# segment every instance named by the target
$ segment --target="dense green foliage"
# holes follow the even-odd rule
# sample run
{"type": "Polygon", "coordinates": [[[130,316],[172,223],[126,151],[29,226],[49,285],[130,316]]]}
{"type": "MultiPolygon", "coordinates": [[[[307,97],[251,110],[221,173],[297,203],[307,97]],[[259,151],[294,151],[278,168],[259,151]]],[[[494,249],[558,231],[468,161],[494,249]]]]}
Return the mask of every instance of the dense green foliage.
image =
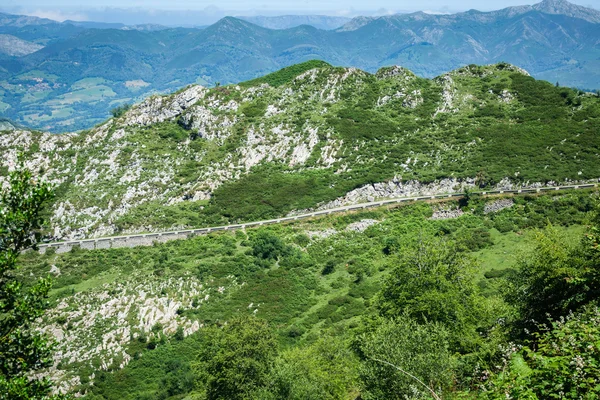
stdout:
{"type": "Polygon", "coordinates": [[[267,84],[274,87],[278,87],[290,82],[299,75],[311,69],[326,67],[330,67],[331,65],[323,61],[317,60],[312,60],[302,63],[293,65],[272,73],[265,76],[241,83],[240,86],[254,86],[262,84],[267,84]]]}
{"type": "MultiPolygon", "coordinates": [[[[558,237],[551,249],[566,248],[562,253],[588,260],[597,260],[597,230],[590,230],[581,242],[581,224],[594,220],[591,212],[596,195],[585,191],[515,198],[515,205],[495,213],[484,213],[484,205],[493,200],[472,196],[465,215],[455,219],[431,220],[432,205],[416,204],[390,209],[384,208],[242,232],[214,234],[147,247],[87,251],[77,250],[63,254],[25,255],[24,279],[32,271],[47,271],[51,262],[61,267],[52,296],[57,304],[69,300],[75,291],[80,296],[97,288],[111,293],[111,282],[147,275],[166,281],[196,277],[216,287],[226,286],[233,276],[239,284],[221,293],[214,290],[200,306],[184,305],[177,313],[205,324],[198,332],[187,336],[177,332],[147,341],[133,340],[127,350],[133,358],[125,368],[97,371],[93,386],[87,386],[93,369],[75,364],[66,367],[80,375],[82,389],[93,399],[150,399],[213,398],[238,396],[260,399],[306,399],[393,398],[431,398],[435,394],[444,398],[499,398],[510,392],[515,397],[545,398],[559,389],[548,386],[551,373],[561,377],[555,381],[576,396],[594,392],[590,382],[598,352],[594,344],[595,308],[583,299],[570,317],[568,307],[552,316],[553,329],[522,329],[528,317],[511,291],[515,273],[527,276],[524,261],[541,266],[546,259],[543,241],[558,237]],[[576,389],[567,368],[579,351],[586,363],[576,389]],[[381,221],[362,232],[345,231],[352,223],[368,219],[381,221]],[[500,221],[509,227],[502,233],[495,228],[500,221]],[[313,233],[335,231],[321,238],[313,233]],[[582,337],[574,343],[568,336],[582,337]]],[[[580,260],[575,277],[588,277],[592,264],[580,260]]],[[[521,291],[531,292],[525,285],[537,285],[535,279],[519,280],[521,291]]],[[[550,300],[562,293],[561,286],[554,286],[558,292],[543,295],[550,300]]]]}
{"type": "Polygon", "coordinates": [[[355,356],[344,341],[334,337],[324,337],[305,347],[301,348],[297,347],[283,352],[276,362],[273,372],[273,382],[270,389],[272,398],[296,400],[307,399],[321,399],[326,400],[343,399],[348,397],[348,392],[355,388],[358,380],[356,369],[356,361],[355,356]]]}
{"type": "Polygon", "coordinates": [[[533,335],[532,347],[525,347],[518,352],[508,352],[502,371],[488,382],[489,398],[503,398],[507,396],[521,399],[594,399],[600,395],[597,379],[600,374],[600,345],[598,341],[600,334],[600,314],[597,305],[584,307],[578,314],[570,314],[550,323],[543,332],[533,335]]]}
{"type": "Polygon", "coordinates": [[[116,107],[111,110],[110,111],[111,115],[115,118],[121,117],[124,114],[131,108],[131,104],[125,104],[116,107]]]}
{"type": "Polygon", "coordinates": [[[366,399],[388,399],[427,398],[433,393],[440,393],[447,388],[452,376],[453,361],[448,342],[448,333],[443,324],[432,322],[419,323],[407,316],[400,317],[381,322],[374,331],[360,337],[360,343],[359,352],[364,360],[361,371],[361,379],[363,383],[364,391],[360,396],[366,399]]]}
{"type": "Polygon", "coordinates": [[[0,198],[0,400],[49,399],[51,390],[51,383],[45,378],[32,378],[31,374],[51,365],[51,352],[47,338],[36,330],[33,325],[35,320],[43,314],[47,296],[51,286],[50,279],[39,278],[33,285],[26,286],[14,275],[18,267],[17,258],[22,251],[36,245],[40,237],[40,228],[43,222],[41,215],[46,202],[51,198],[52,193],[49,185],[43,182],[36,182],[31,172],[22,167],[11,173],[8,187],[3,189],[0,198]]]}
{"type": "Polygon", "coordinates": [[[200,379],[206,387],[206,396],[207,400],[244,399],[253,398],[257,393],[266,389],[269,384],[269,377],[271,373],[277,352],[276,341],[266,322],[257,318],[247,317],[243,319],[232,319],[223,329],[213,328],[213,337],[209,346],[202,349],[199,355],[199,362],[195,368],[200,379]]]}
{"type": "Polygon", "coordinates": [[[386,279],[377,300],[377,304],[380,314],[388,318],[396,318],[407,315],[422,323],[435,322],[452,328],[450,338],[453,350],[465,352],[474,348],[479,336],[477,327],[484,328],[491,323],[485,319],[486,305],[476,289],[473,273],[474,269],[472,262],[455,245],[439,240],[424,241],[417,244],[414,249],[410,249],[403,255],[397,266],[386,279]]]}
{"type": "Polygon", "coordinates": [[[528,329],[533,330],[539,325],[566,315],[599,298],[600,292],[600,265],[586,256],[586,251],[580,244],[569,248],[562,243],[560,233],[553,229],[548,229],[538,234],[534,256],[521,262],[520,268],[510,275],[511,282],[509,299],[519,308],[525,324],[528,329]]]}

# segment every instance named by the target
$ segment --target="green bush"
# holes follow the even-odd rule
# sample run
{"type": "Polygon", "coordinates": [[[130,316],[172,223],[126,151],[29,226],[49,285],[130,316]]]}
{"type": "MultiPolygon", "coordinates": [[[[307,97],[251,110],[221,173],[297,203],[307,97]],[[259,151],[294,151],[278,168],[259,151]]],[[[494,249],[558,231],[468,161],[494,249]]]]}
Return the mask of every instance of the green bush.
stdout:
{"type": "Polygon", "coordinates": [[[336,264],[334,260],[328,260],[325,264],[321,272],[322,275],[328,275],[334,272],[336,264]]]}
{"type": "Polygon", "coordinates": [[[124,104],[119,106],[118,106],[110,110],[111,115],[115,118],[118,118],[125,114],[132,106],[131,104],[124,104]]]}
{"type": "Polygon", "coordinates": [[[277,236],[267,231],[259,231],[252,239],[252,254],[259,259],[268,260],[275,260],[290,253],[290,248],[277,236]]]}
{"type": "Polygon", "coordinates": [[[458,250],[454,243],[441,239],[428,241],[422,242],[402,256],[398,265],[385,280],[377,299],[377,306],[381,315],[390,318],[398,317],[406,314],[420,322],[436,322],[447,326],[452,335],[450,339],[454,350],[462,352],[471,351],[480,340],[477,329],[490,322],[482,318],[485,308],[483,298],[475,286],[473,261],[458,250]]]}
{"type": "Polygon", "coordinates": [[[323,61],[317,60],[311,60],[303,63],[293,65],[282,69],[278,71],[253,80],[240,83],[240,86],[245,87],[255,86],[266,83],[274,87],[278,87],[290,82],[299,75],[309,70],[316,68],[322,68],[331,67],[331,65],[323,61]]]}
{"type": "Polygon", "coordinates": [[[401,316],[395,319],[380,322],[376,328],[371,332],[364,334],[358,338],[358,347],[362,362],[360,373],[362,385],[361,397],[366,400],[375,399],[384,399],[429,398],[432,391],[440,395],[452,386],[452,376],[453,362],[448,342],[448,333],[443,325],[431,322],[419,323],[407,316],[401,316]]]}
{"type": "Polygon", "coordinates": [[[277,353],[277,344],[271,330],[265,321],[254,317],[233,319],[223,328],[211,328],[213,337],[210,344],[200,352],[198,364],[194,368],[196,374],[205,387],[207,399],[225,399],[230,400],[251,398],[256,392],[266,388],[269,384],[271,374],[277,353]]]}
{"type": "Polygon", "coordinates": [[[281,354],[273,371],[273,385],[271,390],[275,398],[293,400],[310,399],[335,400],[348,398],[348,394],[356,389],[357,379],[357,360],[345,344],[340,339],[329,337],[324,337],[307,347],[291,349],[281,354]]]}
{"type": "Polygon", "coordinates": [[[492,376],[481,392],[481,398],[496,399],[502,397],[537,399],[561,398],[566,399],[591,399],[600,397],[600,388],[596,380],[600,374],[600,346],[597,340],[600,336],[600,311],[596,305],[591,305],[584,308],[580,313],[568,315],[567,317],[550,321],[550,325],[533,336],[535,347],[525,347],[521,350],[511,352],[508,356],[503,370],[492,376]]]}

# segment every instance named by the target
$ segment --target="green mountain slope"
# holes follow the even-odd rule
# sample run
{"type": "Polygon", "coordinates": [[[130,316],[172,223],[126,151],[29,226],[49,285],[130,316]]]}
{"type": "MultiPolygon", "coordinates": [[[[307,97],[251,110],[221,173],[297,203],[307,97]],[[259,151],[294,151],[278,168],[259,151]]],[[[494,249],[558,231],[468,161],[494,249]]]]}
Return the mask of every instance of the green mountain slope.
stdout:
{"type": "Polygon", "coordinates": [[[0,34],[0,53],[11,56],[21,56],[25,55],[30,54],[41,49],[43,46],[39,45],[35,43],[25,41],[11,35],[0,34]]]}
{"type": "MultiPolygon", "coordinates": [[[[348,340],[361,333],[361,322],[377,312],[378,293],[389,275],[403,259],[404,252],[436,237],[457,242],[460,253],[474,258],[473,270],[468,273],[469,284],[483,296],[476,312],[489,313],[476,324],[486,333],[491,326],[498,330],[511,319],[511,313],[497,293],[506,282],[502,278],[519,265],[524,253],[535,248],[536,228],[542,228],[549,222],[556,226],[564,244],[577,243],[595,199],[590,192],[580,192],[520,197],[513,199],[473,199],[463,212],[455,202],[432,204],[420,203],[393,209],[383,208],[245,231],[224,232],[144,247],[87,251],[76,249],[68,253],[24,254],[21,274],[26,282],[33,275],[52,274],[55,282],[49,309],[40,323],[44,331],[58,339],[55,366],[46,372],[62,390],[82,393],[92,399],[193,398],[203,390],[195,365],[200,351],[210,345],[215,326],[224,326],[236,316],[255,316],[270,323],[279,343],[280,352],[301,350],[322,338],[348,340]]],[[[478,368],[486,368],[498,355],[491,347],[505,338],[483,335],[477,351],[454,355],[463,362],[455,377],[477,375],[478,368]]],[[[349,365],[334,359],[323,360],[328,369],[343,368],[344,374],[356,374],[359,364],[353,357],[349,365]]],[[[358,392],[358,383],[352,380],[341,396],[330,397],[318,391],[311,398],[345,399],[358,392]]],[[[484,391],[467,383],[471,396],[484,391]]],[[[301,383],[306,385],[317,377],[311,376],[301,383]]],[[[462,398],[449,392],[444,398],[462,398]]],[[[446,297],[441,303],[450,310],[446,297]]],[[[290,398],[283,393],[276,398],[290,398]]],[[[459,392],[461,383],[452,389],[459,392]]]]}
{"type": "Polygon", "coordinates": [[[597,179],[600,175],[599,151],[600,105],[598,97],[537,81],[512,65],[468,66],[428,81],[400,67],[385,68],[373,75],[357,69],[332,67],[316,60],[289,68],[248,83],[206,89],[195,85],[169,96],[152,97],[122,115],[86,132],[60,135],[16,130],[0,134],[0,148],[3,154],[1,175],[14,166],[20,152],[25,154],[26,164],[57,185],[58,194],[52,210],[50,235],[56,237],[86,237],[270,218],[306,208],[323,207],[377,197],[394,197],[415,193],[440,193],[476,186],[532,185],[553,181],[597,179]]]}

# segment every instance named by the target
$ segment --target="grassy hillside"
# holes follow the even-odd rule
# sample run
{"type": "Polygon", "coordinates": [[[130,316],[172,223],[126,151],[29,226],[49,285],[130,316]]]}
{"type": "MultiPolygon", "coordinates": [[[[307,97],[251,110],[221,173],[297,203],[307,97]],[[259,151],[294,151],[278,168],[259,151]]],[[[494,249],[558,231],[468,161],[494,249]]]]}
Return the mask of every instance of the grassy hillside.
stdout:
{"type": "MultiPolygon", "coordinates": [[[[325,338],[331,341],[326,348],[343,348],[365,329],[364,323],[378,312],[381,292],[390,274],[402,265],[404,257],[423,243],[439,240],[454,243],[457,252],[470,259],[468,278],[481,303],[478,307],[489,313],[478,322],[477,330],[501,329],[500,320],[511,321],[515,314],[500,296],[507,284],[505,280],[536,247],[536,229],[552,224],[561,236],[563,244],[577,244],[597,197],[597,193],[577,191],[568,194],[517,197],[513,200],[474,198],[461,210],[457,202],[425,203],[350,213],[266,228],[215,234],[146,247],[89,251],[76,250],[63,254],[25,254],[21,274],[26,281],[33,274],[52,274],[55,282],[49,310],[40,325],[57,337],[56,370],[50,374],[66,388],[85,393],[90,399],[198,398],[205,388],[199,380],[196,368],[201,350],[210,347],[217,328],[241,316],[252,316],[268,321],[276,337],[282,363],[297,352],[309,351],[307,361],[319,356],[309,352],[325,338]]],[[[486,334],[477,344],[454,355],[458,363],[453,371],[456,381],[446,397],[451,398],[470,387],[477,392],[477,383],[468,383],[469,377],[477,377],[477,368],[494,370],[498,355],[489,348],[502,338],[486,334]]],[[[348,377],[355,376],[361,369],[357,356],[342,352],[331,363],[332,371],[343,364],[348,377]]],[[[343,396],[328,397],[323,392],[315,398],[351,398],[363,390],[357,379],[353,378],[343,384],[343,396]]]]}
{"type": "MultiPolygon", "coordinates": [[[[375,184],[374,197],[392,196],[384,188],[402,188],[402,193],[445,192],[470,187],[486,187],[596,179],[600,176],[600,98],[535,80],[511,65],[467,66],[432,80],[420,78],[400,67],[384,68],[374,75],[359,70],[333,67],[319,62],[307,62],[244,84],[205,89],[194,85],[169,96],[154,97],[87,132],[59,135],[22,131],[0,133],[0,147],[5,155],[0,175],[14,166],[18,153],[23,153],[28,167],[39,171],[57,186],[57,197],[52,211],[50,234],[57,237],[80,237],[209,225],[281,216],[295,210],[311,208],[339,199],[355,189],[375,184]]],[[[79,83],[76,93],[103,82],[89,80],[79,83]]]]}

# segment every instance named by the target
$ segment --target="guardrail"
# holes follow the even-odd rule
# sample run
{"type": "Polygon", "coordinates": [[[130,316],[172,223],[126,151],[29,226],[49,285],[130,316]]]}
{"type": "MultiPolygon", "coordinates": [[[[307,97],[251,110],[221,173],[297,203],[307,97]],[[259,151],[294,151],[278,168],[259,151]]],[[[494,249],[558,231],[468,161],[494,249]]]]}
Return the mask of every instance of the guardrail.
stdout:
{"type": "MultiPolygon", "coordinates": [[[[38,245],[39,251],[43,253],[50,248],[56,248],[58,253],[64,253],[75,247],[92,250],[109,248],[147,246],[151,245],[155,242],[165,242],[171,240],[184,239],[194,235],[205,234],[218,231],[244,229],[248,227],[252,227],[273,224],[342,212],[408,202],[464,197],[464,193],[451,193],[434,195],[406,197],[343,206],[326,210],[321,210],[294,216],[244,223],[221,226],[152,233],[105,237],[92,239],[73,240],[50,243],[43,243],[38,245]]],[[[473,192],[473,194],[485,195],[535,193],[552,191],[597,188],[599,184],[591,183],[589,184],[516,189],[473,192]]]]}

